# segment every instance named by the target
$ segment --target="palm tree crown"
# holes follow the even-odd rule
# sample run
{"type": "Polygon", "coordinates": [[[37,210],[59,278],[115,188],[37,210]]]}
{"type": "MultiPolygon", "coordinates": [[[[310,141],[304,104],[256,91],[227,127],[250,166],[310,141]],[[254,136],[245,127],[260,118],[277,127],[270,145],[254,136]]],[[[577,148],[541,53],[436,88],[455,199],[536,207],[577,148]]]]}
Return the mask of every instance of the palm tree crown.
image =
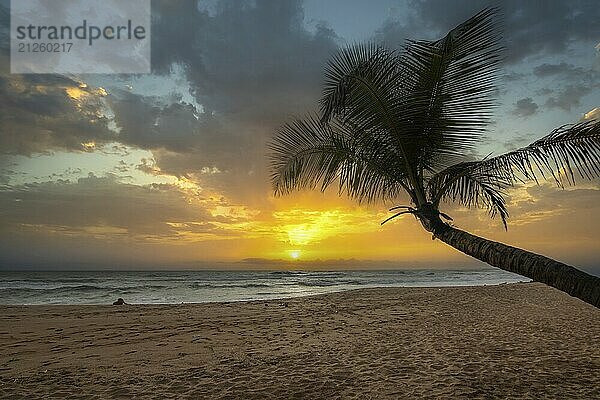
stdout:
{"type": "Polygon", "coordinates": [[[329,63],[326,70],[326,80],[320,104],[320,113],[296,119],[283,126],[271,143],[272,182],[276,193],[281,194],[300,188],[326,188],[335,183],[339,184],[339,190],[360,201],[394,200],[406,191],[413,205],[394,207],[398,212],[389,219],[408,212],[417,216],[427,230],[433,232],[442,227],[440,217],[451,219],[438,211],[441,201],[455,201],[467,207],[485,207],[492,217],[499,215],[505,226],[508,213],[504,196],[508,187],[526,180],[552,179],[560,185],[575,183],[576,176],[590,179],[600,175],[600,123],[591,121],[561,127],[526,147],[498,156],[476,161],[467,158],[487,128],[495,105],[494,98],[502,49],[496,21],[497,9],[484,9],[437,41],[409,40],[402,51],[393,51],[374,44],[357,45],[340,51],[329,63]]]}

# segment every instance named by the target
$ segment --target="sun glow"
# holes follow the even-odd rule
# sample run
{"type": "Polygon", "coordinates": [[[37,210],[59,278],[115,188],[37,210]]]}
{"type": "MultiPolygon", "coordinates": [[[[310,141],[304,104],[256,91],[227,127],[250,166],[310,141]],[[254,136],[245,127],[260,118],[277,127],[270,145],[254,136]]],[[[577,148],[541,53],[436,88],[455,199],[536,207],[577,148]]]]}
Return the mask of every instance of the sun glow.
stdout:
{"type": "Polygon", "coordinates": [[[289,253],[290,257],[295,260],[299,259],[301,255],[301,251],[299,250],[290,250],[289,253]]]}
{"type": "Polygon", "coordinates": [[[301,224],[288,228],[288,234],[289,242],[293,245],[305,245],[318,238],[320,233],[321,227],[316,225],[312,226],[305,224],[301,224]]]}
{"type": "Polygon", "coordinates": [[[356,232],[362,232],[377,229],[380,225],[372,223],[374,219],[379,218],[376,214],[363,210],[352,210],[336,209],[323,211],[296,208],[288,210],[276,212],[273,214],[278,224],[281,228],[282,235],[281,240],[286,242],[292,246],[304,246],[321,241],[329,237],[356,232]]]}

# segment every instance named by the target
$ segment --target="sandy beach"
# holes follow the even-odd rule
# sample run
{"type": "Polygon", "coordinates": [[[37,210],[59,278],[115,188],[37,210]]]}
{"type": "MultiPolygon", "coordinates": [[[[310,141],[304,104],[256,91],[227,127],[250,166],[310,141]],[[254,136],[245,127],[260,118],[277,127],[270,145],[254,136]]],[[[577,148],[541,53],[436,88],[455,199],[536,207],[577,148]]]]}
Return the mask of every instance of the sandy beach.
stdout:
{"type": "Polygon", "coordinates": [[[511,398],[600,399],[600,310],[539,283],[480,287],[367,289],[286,300],[207,304],[98,306],[2,306],[0,332],[0,396],[4,398],[106,398],[281,399],[511,398]]]}

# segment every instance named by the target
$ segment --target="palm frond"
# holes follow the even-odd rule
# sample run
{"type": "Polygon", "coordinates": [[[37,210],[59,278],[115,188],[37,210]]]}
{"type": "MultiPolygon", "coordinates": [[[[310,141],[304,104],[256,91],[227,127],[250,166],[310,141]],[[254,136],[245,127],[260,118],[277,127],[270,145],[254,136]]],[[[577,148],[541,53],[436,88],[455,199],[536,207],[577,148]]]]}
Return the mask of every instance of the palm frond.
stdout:
{"type": "Polygon", "coordinates": [[[283,126],[270,144],[272,174],[271,178],[276,194],[288,193],[292,190],[306,188],[313,189],[319,186],[322,191],[337,180],[339,186],[339,190],[360,201],[396,198],[405,187],[406,174],[402,161],[396,157],[395,153],[388,151],[385,143],[380,142],[376,133],[358,130],[354,125],[342,124],[336,119],[325,123],[315,116],[310,116],[304,119],[297,119],[283,126]]]}
{"type": "Polygon", "coordinates": [[[407,171],[411,187],[418,187],[419,183],[417,178],[416,167],[418,156],[415,137],[409,136],[413,132],[401,129],[412,116],[403,106],[406,97],[398,95],[405,79],[405,72],[396,52],[371,44],[363,44],[341,50],[329,63],[326,72],[326,81],[321,102],[322,121],[326,122],[335,117],[345,124],[354,126],[357,130],[378,132],[381,141],[397,154],[397,158],[404,161],[403,169],[407,171]]]}
{"type": "Polygon", "coordinates": [[[525,147],[483,161],[478,167],[482,170],[494,170],[497,175],[515,183],[527,180],[552,179],[562,188],[565,183],[575,185],[576,175],[583,179],[591,179],[600,177],[600,121],[593,120],[575,124],[565,125],[556,129],[546,136],[525,147]]]}
{"type": "Polygon", "coordinates": [[[460,163],[447,168],[429,178],[427,185],[427,191],[430,201],[437,207],[442,200],[456,201],[468,207],[477,206],[487,208],[491,216],[500,215],[505,226],[508,215],[504,198],[505,189],[526,180],[552,179],[561,187],[566,183],[575,184],[576,174],[585,179],[600,177],[600,121],[587,121],[578,124],[562,126],[546,136],[523,148],[498,156],[480,161],[460,163]]]}
{"type": "Polygon", "coordinates": [[[399,64],[396,52],[384,48],[373,43],[366,43],[352,46],[341,50],[330,59],[325,70],[325,82],[320,105],[322,120],[328,122],[333,116],[345,120],[352,115],[356,118],[362,113],[370,111],[373,101],[389,106],[396,100],[391,97],[400,82],[397,75],[399,64]],[[362,100],[367,100],[366,105],[362,100]]]}
{"type": "Polygon", "coordinates": [[[499,215],[506,230],[507,227],[506,220],[509,216],[504,197],[506,188],[511,185],[511,181],[506,179],[501,175],[496,174],[493,170],[481,167],[482,161],[460,163],[447,168],[430,178],[427,185],[428,197],[436,209],[442,200],[458,202],[468,208],[477,207],[487,209],[492,218],[499,215]]]}
{"type": "Polygon", "coordinates": [[[491,8],[482,11],[452,30],[443,38],[437,41],[409,40],[402,61],[407,67],[407,80],[403,83],[409,86],[404,106],[414,116],[405,128],[415,132],[414,136],[420,133],[422,137],[421,147],[424,168],[438,169],[447,166],[474,146],[487,127],[494,107],[493,95],[496,88],[495,84],[501,55],[500,35],[496,25],[497,9],[491,8]]]}
{"type": "Polygon", "coordinates": [[[343,49],[331,59],[326,69],[326,80],[320,105],[323,122],[337,116],[343,121],[351,121],[361,129],[376,129],[387,132],[390,141],[408,164],[406,168],[414,174],[413,186],[418,186],[418,177],[425,171],[439,170],[462,159],[464,153],[472,148],[486,128],[494,104],[492,98],[500,56],[499,36],[494,19],[497,9],[486,9],[455,28],[442,39],[435,41],[409,41],[403,53],[391,51],[371,43],[343,49]]]}

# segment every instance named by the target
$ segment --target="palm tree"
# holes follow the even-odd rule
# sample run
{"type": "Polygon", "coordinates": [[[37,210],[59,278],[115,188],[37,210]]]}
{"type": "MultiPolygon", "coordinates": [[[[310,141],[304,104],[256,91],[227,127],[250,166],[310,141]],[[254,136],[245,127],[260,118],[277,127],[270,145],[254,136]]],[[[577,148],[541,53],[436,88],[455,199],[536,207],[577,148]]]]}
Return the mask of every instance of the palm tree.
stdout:
{"type": "Polygon", "coordinates": [[[472,235],[453,226],[449,216],[439,210],[443,201],[453,201],[467,207],[487,208],[491,217],[498,215],[506,227],[508,215],[505,198],[507,188],[529,180],[550,179],[559,185],[574,184],[576,177],[590,179],[600,176],[600,122],[590,121],[561,127],[526,147],[497,156],[475,161],[467,157],[486,130],[495,104],[496,79],[502,52],[496,20],[497,9],[485,9],[449,32],[445,37],[437,41],[409,40],[402,51],[394,51],[372,44],[357,45],[340,51],[328,64],[319,113],[296,119],[282,126],[270,144],[273,187],[276,194],[284,194],[296,189],[319,187],[322,191],[337,181],[339,190],[360,201],[395,201],[405,192],[410,197],[411,205],[400,205],[392,208],[396,213],[385,222],[404,214],[413,214],[433,236],[464,253],[491,265],[545,283],[600,308],[600,278],[544,256],[472,235]]]}

